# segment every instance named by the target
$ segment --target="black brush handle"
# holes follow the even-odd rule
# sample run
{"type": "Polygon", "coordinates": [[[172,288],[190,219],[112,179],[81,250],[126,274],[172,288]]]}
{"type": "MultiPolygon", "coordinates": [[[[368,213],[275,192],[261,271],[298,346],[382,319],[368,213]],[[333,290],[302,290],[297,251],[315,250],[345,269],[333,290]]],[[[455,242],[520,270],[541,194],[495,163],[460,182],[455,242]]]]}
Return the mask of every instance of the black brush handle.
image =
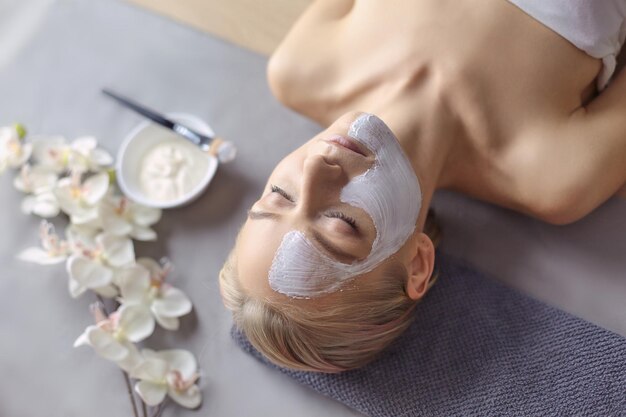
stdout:
{"type": "Polygon", "coordinates": [[[202,134],[197,131],[177,122],[171,120],[161,114],[142,105],[132,100],[122,96],[108,89],[103,89],[102,93],[108,96],[124,106],[129,108],[142,115],[154,122],[177,133],[199,146],[204,150],[207,150],[214,138],[210,136],[202,134]]]}
{"type": "Polygon", "coordinates": [[[129,108],[153,121],[165,127],[173,130],[176,123],[168,119],[162,115],[127,98],[121,96],[107,89],[103,89],[102,92],[106,95],[112,98],[121,104],[129,108]]]}

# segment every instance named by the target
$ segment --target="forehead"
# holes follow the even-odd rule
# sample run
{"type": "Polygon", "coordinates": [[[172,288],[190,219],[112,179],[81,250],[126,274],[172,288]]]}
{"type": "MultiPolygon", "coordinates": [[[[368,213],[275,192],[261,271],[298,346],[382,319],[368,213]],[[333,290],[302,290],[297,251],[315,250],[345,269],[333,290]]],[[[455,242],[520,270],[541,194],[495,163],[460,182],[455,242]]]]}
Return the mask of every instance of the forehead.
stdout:
{"type": "Polygon", "coordinates": [[[275,175],[284,172],[288,175],[297,172],[301,169],[303,162],[307,154],[308,147],[310,147],[314,139],[311,139],[294,150],[281,159],[276,165],[270,174],[270,178],[275,175]]]}

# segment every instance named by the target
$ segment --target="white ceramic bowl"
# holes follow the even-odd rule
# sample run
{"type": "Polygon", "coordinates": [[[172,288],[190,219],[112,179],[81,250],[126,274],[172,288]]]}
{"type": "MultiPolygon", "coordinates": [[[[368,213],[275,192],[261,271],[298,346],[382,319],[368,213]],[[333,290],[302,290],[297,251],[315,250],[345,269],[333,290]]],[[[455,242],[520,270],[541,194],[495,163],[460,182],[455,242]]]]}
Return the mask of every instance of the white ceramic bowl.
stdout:
{"type": "MultiPolygon", "coordinates": [[[[149,121],[145,121],[138,125],[127,135],[118,151],[116,171],[118,184],[125,195],[134,201],[147,206],[159,208],[169,208],[178,207],[189,203],[198,198],[207,187],[214,176],[218,165],[218,160],[181,136],[149,121]],[[152,199],[142,191],[139,180],[141,163],[142,159],[151,148],[165,141],[177,141],[193,147],[206,159],[206,165],[201,168],[205,171],[201,181],[186,194],[175,200],[163,201],[152,199]]],[[[180,113],[171,113],[166,116],[201,133],[213,136],[213,132],[209,125],[196,116],[180,113]]]]}

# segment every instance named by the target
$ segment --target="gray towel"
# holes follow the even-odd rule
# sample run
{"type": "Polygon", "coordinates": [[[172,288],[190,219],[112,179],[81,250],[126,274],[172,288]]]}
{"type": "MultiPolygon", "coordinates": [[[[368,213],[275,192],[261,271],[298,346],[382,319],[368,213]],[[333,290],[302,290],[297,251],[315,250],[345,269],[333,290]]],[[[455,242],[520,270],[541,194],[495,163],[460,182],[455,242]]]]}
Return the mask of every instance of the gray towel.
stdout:
{"type": "MultiPolygon", "coordinates": [[[[417,307],[415,322],[380,358],[363,368],[338,374],[327,374],[279,369],[296,380],[365,414],[374,417],[435,416],[626,416],[626,339],[618,335],[528,297],[493,280],[474,270],[460,260],[437,250],[438,263],[441,273],[439,281],[417,307]]],[[[234,327],[231,334],[241,347],[268,365],[274,367],[256,351],[241,332],[234,327]]]]}

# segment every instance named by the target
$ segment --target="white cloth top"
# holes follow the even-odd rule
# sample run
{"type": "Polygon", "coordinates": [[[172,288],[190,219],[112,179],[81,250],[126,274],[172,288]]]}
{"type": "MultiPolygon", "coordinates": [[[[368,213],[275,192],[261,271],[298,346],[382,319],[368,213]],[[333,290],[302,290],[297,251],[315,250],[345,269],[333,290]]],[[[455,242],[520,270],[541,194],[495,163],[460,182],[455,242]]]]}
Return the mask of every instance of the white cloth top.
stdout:
{"type": "Polygon", "coordinates": [[[543,24],[551,29],[594,58],[602,59],[604,65],[602,71],[598,76],[597,83],[599,91],[604,89],[613,75],[616,65],[616,58],[626,38],[626,0],[507,0],[543,24]]]}

